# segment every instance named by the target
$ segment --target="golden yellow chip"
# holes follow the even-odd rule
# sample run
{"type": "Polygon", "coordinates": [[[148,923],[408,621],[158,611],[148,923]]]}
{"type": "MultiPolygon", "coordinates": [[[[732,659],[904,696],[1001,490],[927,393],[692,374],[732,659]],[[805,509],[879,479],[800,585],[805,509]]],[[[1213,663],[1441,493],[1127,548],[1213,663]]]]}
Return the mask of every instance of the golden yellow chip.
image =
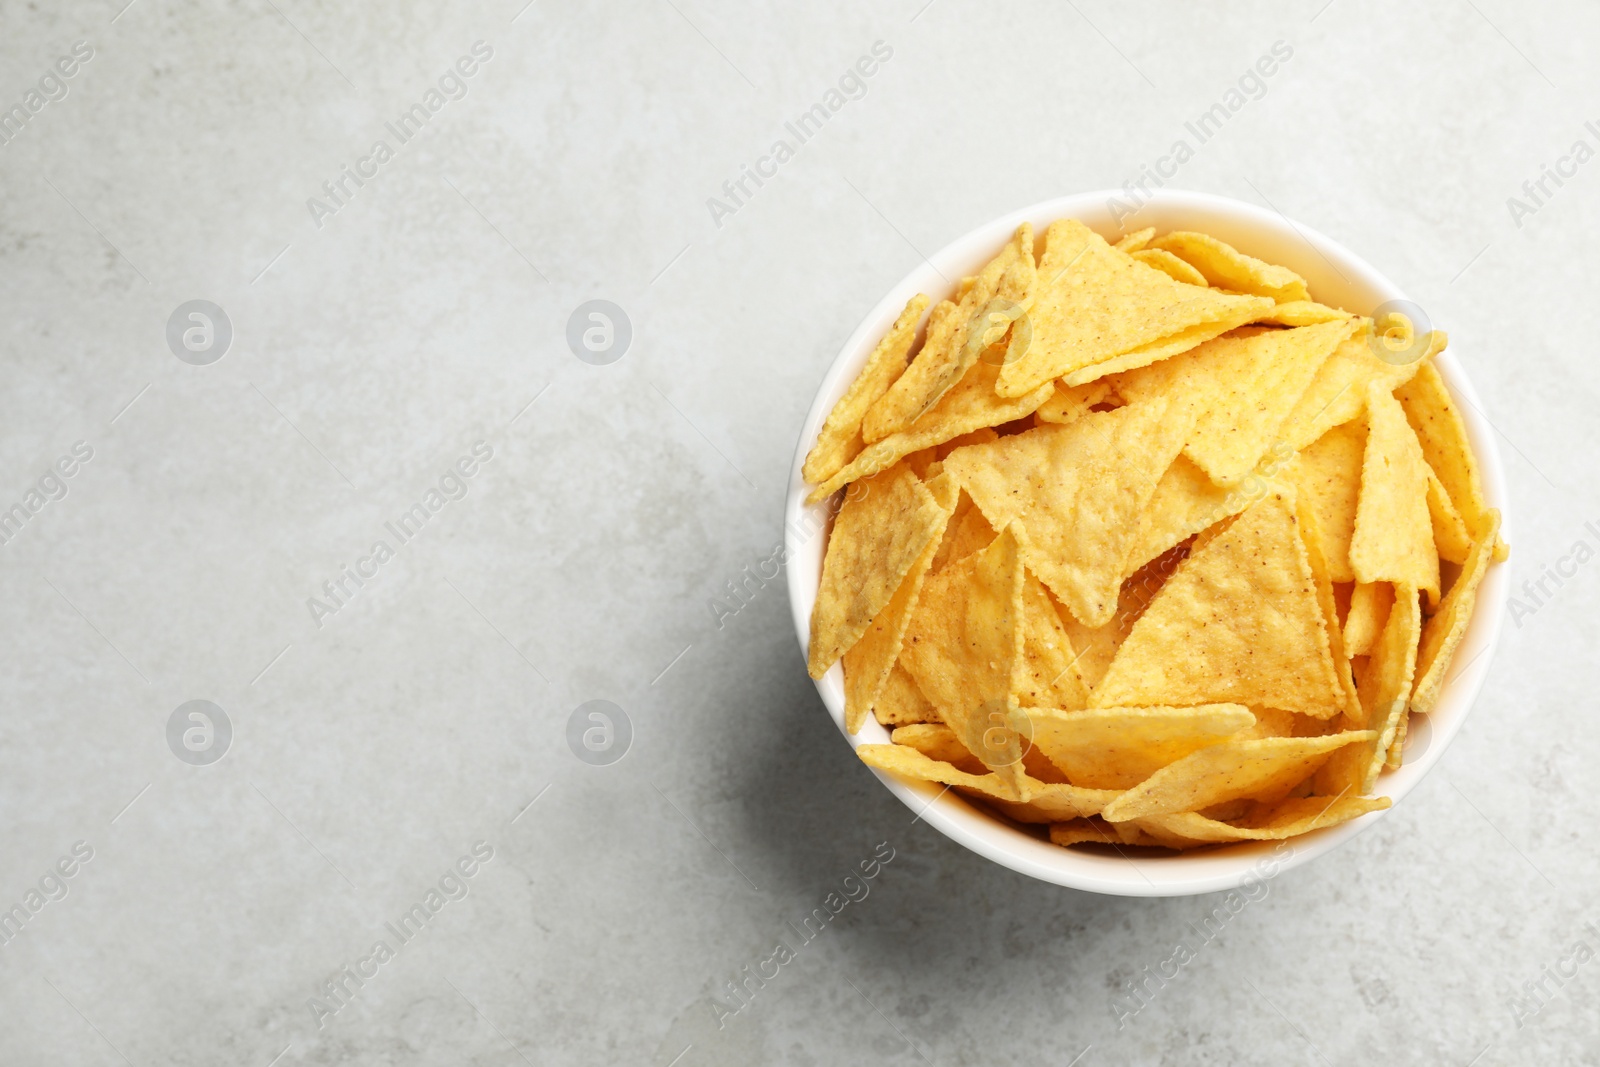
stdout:
{"type": "Polygon", "coordinates": [[[1371,321],[1362,319],[1355,333],[1340,344],[1319,369],[1312,382],[1283,423],[1279,435],[1295,450],[1301,450],[1331,429],[1360,416],[1365,411],[1368,383],[1378,382],[1391,391],[1408,381],[1447,344],[1444,331],[1432,331],[1430,348],[1417,360],[1396,365],[1384,361],[1373,353],[1371,321]]]}
{"type": "Polygon", "coordinates": [[[1368,433],[1364,454],[1359,502],[1348,555],[1355,579],[1363,583],[1383,581],[1414,586],[1428,593],[1431,604],[1438,601],[1440,586],[1439,560],[1433,540],[1432,522],[1427,503],[1427,465],[1420,445],[1397,400],[1377,381],[1368,384],[1368,433]]]}
{"type": "Polygon", "coordinates": [[[1021,783],[1030,798],[1027,802],[1017,800],[1017,786],[995,774],[972,774],[947,763],[932,759],[910,746],[897,744],[880,745],[868,744],[856,748],[857,756],[871,767],[909,778],[953,786],[976,795],[991,806],[1018,821],[1032,823],[1055,823],[1098,814],[1107,802],[1117,795],[1114,791],[1087,789],[1066,784],[1051,784],[1021,776],[1021,783]]]}
{"type": "Polygon", "coordinates": [[[1102,844],[1115,846],[1123,843],[1113,827],[1098,817],[1090,817],[1052,824],[1049,829],[1051,843],[1064,847],[1083,843],[1102,844]]]}
{"type": "Polygon", "coordinates": [[[1407,419],[1415,431],[1428,465],[1437,475],[1473,539],[1480,536],[1487,523],[1487,507],[1482,492],[1481,481],[1461,417],[1437,368],[1429,362],[1408,382],[1395,391],[1407,419]]]}
{"type": "Polygon", "coordinates": [[[1330,430],[1300,453],[1292,471],[1299,495],[1312,506],[1318,518],[1322,549],[1332,582],[1350,582],[1356,580],[1349,559],[1350,540],[1353,534],[1360,493],[1362,466],[1367,436],[1365,425],[1358,419],[1330,430]]]}
{"type": "Polygon", "coordinates": [[[988,444],[957,450],[946,459],[946,470],[961,483],[993,526],[1014,525],[1030,568],[1079,620],[1091,627],[1105,624],[1114,613],[1124,560],[1138,531],[1138,516],[1185,440],[1187,418],[1171,417],[1164,397],[1152,401],[1088,415],[1071,424],[1041,426],[988,444]]]}
{"type": "Polygon", "coordinates": [[[892,731],[891,740],[894,744],[911,747],[930,759],[946,763],[968,773],[982,775],[990,773],[980,760],[969,752],[949,727],[941,723],[904,725],[892,731]]]}
{"type": "Polygon", "coordinates": [[[1349,656],[1364,656],[1369,654],[1385,624],[1393,601],[1393,586],[1386,582],[1358,583],[1353,589],[1343,631],[1346,651],[1349,656]]]}
{"type": "Polygon", "coordinates": [[[1206,279],[1196,268],[1169,252],[1162,249],[1142,249],[1129,254],[1138,261],[1163,272],[1174,280],[1199,287],[1209,287],[1206,279]]]}
{"type": "Polygon", "coordinates": [[[933,573],[941,571],[951,563],[961,560],[986,547],[994,540],[996,533],[967,493],[963,490],[960,502],[936,554],[932,566],[933,573]]]}
{"type": "Polygon", "coordinates": [[[1257,323],[1296,327],[1315,325],[1320,323],[1331,322],[1353,317],[1348,312],[1307,300],[1308,301],[1291,301],[1277,304],[1266,314],[1255,320],[1257,323]]]}
{"type": "Polygon", "coordinates": [[[1303,278],[1287,268],[1270,264],[1241,253],[1230,245],[1206,234],[1189,231],[1175,231],[1150,242],[1149,247],[1168,251],[1193,266],[1213,286],[1235,292],[1269,297],[1279,303],[1309,300],[1308,288],[1303,278]]]}
{"type": "Polygon", "coordinates": [[[1319,791],[1329,795],[1369,795],[1383,766],[1408,702],[1414,676],[1421,626],[1421,616],[1418,592],[1414,586],[1395,586],[1394,601],[1382,631],[1357,680],[1363,721],[1349,724],[1366,727],[1367,741],[1339,753],[1320,772],[1316,782],[1319,791]]]}
{"type": "MultiPolygon", "coordinates": [[[[1242,825],[1209,819],[1193,811],[1153,816],[1139,820],[1140,828],[1155,836],[1170,837],[1198,844],[1253,840],[1281,840],[1352,820],[1368,813],[1390,807],[1388,797],[1313,796],[1285,799],[1242,825]]],[[[1082,836],[1079,841],[1096,840],[1092,837],[1082,836]]]]}
{"type": "Polygon", "coordinates": [[[1431,617],[1423,631],[1417,667],[1417,679],[1410,703],[1412,708],[1421,713],[1430,712],[1436,706],[1449,666],[1470,622],[1476,600],[1476,592],[1499,543],[1499,511],[1491,508],[1486,512],[1484,528],[1450,590],[1445,596],[1437,613],[1431,617]]]}
{"type": "Polygon", "coordinates": [[[1192,536],[1241,511],[1274,487],[1274,482],[1266,477],[1248,478],[1234,489],[1219,486],[1191,460],[1180,453],[1162,477],[1139,519],[1138,533],[1125,561],[1124,570],[1132,573],[1192,536]]]}
{"type": "Polygon", "coordinates": [[[1124,789],[1134,787],[1164,766],[1251,727],[1256,719],[1247,708],[1232,703],[1185,707],[1110,708],[1086,710],[1029,707],[1023,708],[1032,723],[1033,744],[1076,785],[1106,789],[1124,789]]]}
{"type": "Polygon", "coordinates": [[[1097,234],[1075,220],[1059,220],[1049,227],[1038,273],[1036,298],[1029,313],[1031,332],[1025,348],[1016,332],[997,386],[1003,396],[1021,396],[1057,377],[1065,378],[1068,385],[1080,385],[1108,374],[1141,366],[1178,353],[1240,325],[1271,306],[1262,298],[1224,294],[1180,283],[1112,248],[1097,234]]]}
{"type": "Polygon", "coordinates": [[[971,370],[985,348],[1001,340],[1030,300],[1036,272],[1032,226],[1024,222],[999,254],[965,285],[957,306],[941,315],[936,327],[931,321],[926,341],[905,372],[867,413],[862,428],[865,442],[877,442],[895,433],[907,431],[971,370]]]}
{"type": "Polygon", "coordinates": [[[1130,632],[1090,702],[1097,707],[1194,704],[1224,702],[1281,708],[1321,718],[1333,717],[1346,705],[1345,690],[1337,675],[1324,611],[1290,494],[1274,490],[1241,514],[1219,535],[1193,551],[1161,589],[1130,632]]]}
{"type": "Polygon", "coordinates": [[[937,711],[916,686],[915,682],[901,664],[896,662],[872,706],[874,716],[880,724],[891,726],[940,722],[937,711]]]}
{"type": "Polygon", "coordinates": [[[885,394],[906,369],[906,362],[922,315],[930,299],[919,293],[910,300],[887,334],[869,357],[863,370],[830,412],[802,468],[803,477],[811,484],[825,482],[859,454],[866,445],[861,432],[863,418],[871,406],[885,394]]]}
{"type": "Polygon", "coordinates": [[[1307,561],[1312,573],[1316,598],[1322,613],[1323,625],[1327,635],[1336,678],[1343,696],[1343,710],[1346,715],[1357,714],[1359,707],[1358,696],[1344,644],[1337,605],[1328,565],[1321,548],[1323,539],[1316,513],[1309,503],[1297,496],[1295,500],[1296,520],[1306,552],[1307,561]]]}
{"type": "Polygon", "coordinates": [[[1435,546],[1441,559],[1456,564],[1464,564],[1472,546],[1471,535],[1462,516],[1455,506],[1441,480],[1430,467],[1428,471],[1428,504],[1433,529],[1435,546]]]}
{"type": "Polygon", "coordinates": [[[1040,422],[1068,424],[1089,413],[1094,406],[1105,400],[1110,391],[1110,384],[1103,380],[1076,387],[1068,387],[1058,380],[1056,392],[1035,411],[1035,418],[1040,422]]]}
{"type": "Polygon", "coordinates": [[[1171,813],[1199,811],[1229,801],[1245,799],[1271,804],[1282,800],[1289,792],[1316,772],[1337,750],[1373,740],[1373,731],[1346,731],[1338,734],[1308,738],[1282,737],[1224,741],[1198,750],[1159,770],[1137,786],[1122,792],[1100,812],[1110,823],[1171,813]]]}
{"type": "Polygon", "coordinates": [[[1113,247],[1130,255],[1143,249],[1155,235],[1155,227],[1147,227],[1122,237],[1116,242],[1113,247]]]}
{"type": "Polygon", "coordinates": [[[1032,574],[1024,578],[1023,597],[1024,641],[1021,665],[1016,685],[1016,694],[1019,704],[1055,708],[1081,708],[1087,705],[1089,689],[1077,664],[1078,658],[1068,634],[1047,591],[1032,574]]]}
{"type": "Polygon", "coordinates": [[[937,531],[925,545],[889,601],[877,614],[860,638],[843,656],[846,722],[846,731],[852,735],[858,731],[881,693],[897,661],[909,621],[960,490],[948,475],[941,474],[926,486],[943,514],[943,520],[936,523],[937,531]]]}
{"type": "Polygon", "coordinates": [[[903,581],[930,543],[936,543],[948,515],[933,495],[908,468],[899,466],[871,479],[845,502],[834,522],[825,557],[820,587],[812,614],[808,666],[812,678],[819,678],[858,640],[899,589],[903,581]]]}
{"type": "Polygon", "coordinates": [[[1114,388],[1130,401],[1166,395],[1174,402],[1193,405],[1197,419],[1184,452],[1219,484],[1232,487],[1253,470],[1279,435],[1279,427],[1308,387],[1321,364],[1356,326],[1352,319],[1293,329],[1245,328],[1207,342],[1190,351],[1117,377],[1114,388]]]}
{"type": "Polygon", "coordinates": [[[1023,601],[1024,570],[1015,535],[1006,527],[987,548],[953,564],[926,581],[900,656],[914,681],[967,748],[1017,791],[1016,799],[1027,799],[1022,763],[1027,718],[1020,713],[1015,690],[1025,633],[1023,601]]]}
{"type": "Polygon", "coordinates": [[[965,377],[907,431],[893,434],[868,446],[852,462],[810,493],[806,502],[813,504],[830,496],[845,485],[888,468],[905,456],[925,448],[940,445],[983,428],[999,426],[1031,415],[1054,391],[1053,383],[1046,382],[1032,393],[1016,399],[1005,399],[996,394],[995,385],[1000,369],[996,362],[1000,357],[1000,350],[994,347],[986,353],[965,377]]]}

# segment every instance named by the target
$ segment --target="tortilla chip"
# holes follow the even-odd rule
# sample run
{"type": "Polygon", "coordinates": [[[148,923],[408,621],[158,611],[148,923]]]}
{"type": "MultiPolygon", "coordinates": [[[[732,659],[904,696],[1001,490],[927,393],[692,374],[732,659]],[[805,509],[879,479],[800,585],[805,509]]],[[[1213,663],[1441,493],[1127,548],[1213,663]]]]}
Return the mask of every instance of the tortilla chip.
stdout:
{"type": "Polygon", "coordinates": [[[1085,843],[1100,844],[1116,846],[1123,842],[1111,826],[1098,817],[1089,817],[1051,824],[1049,828],[1049,835],[1051,843],[1064,847],[1085,843]]]}
{"type": "Polygon", "coordinates": [[[941,474],[926,486],[943,514],[943,521],[937,522],[938,532],[926,544],[888,603],[875,617],[857,642],[844,653],[845,720],[847,733],[857,733],[883,689],[897,661],[909,621],[960,490],[948,475],[941,474]]]}
{"type": "Polygon", "coordinates": [[[996,533],[966,491],[962,491],[960,501],[933,561],[932,569],[935,574],[950,564],[965,558],[993,543],[996,533]]]}
{"type": "Polygon", "coordinates": [[[1301,450],[1322,436],[1330,429],[1360,416],[1365,410],[1367,385],[1375,380],[1391,391],[1407,382],[1447,344],[1447,336],[1441,331],[1432,331],[1431,346],[1418,361],[1396,365],[1385,362],[1372,353],[1371,321],[1361,319],[1357,331],[1340,344],[1322,366],[1279,430],[1279,434],[1295,450],[1301,450]]]}
{"type": "Polygon", "coordinates": [[[916,686],[915,682],[901,664],[897,661],[891,670],[876,700],[871,703],[874,716],[881,725],[892,726],[940,722],[937,711],[916,686]]]}
{"type": "Polygon", "coordinates": [[[1336,582],[1351,582],[1356,579],[1350,563],[1349,552],[1360,495],[1361,479],[1367,432],[1362,421],[1353,420],[1329,431],[1299,454],[1293,475],[1300,497],[1309,503],[1317,515],[1323,554],[1327,561],[1331,579],[1336,582]]]}
{"type": "Polygon", "coordinates": [[[1427,466],[1421,447],[1397,400],[1377,381],[1368,384],[1368,435],[1364,455],[1358,506],[1348,556],[1356,580],[1366,583],[1381,581],[1415,586],[1427,592],[1431,603],[1438,602],[1440,587],[1439,558],[1433,541],[1432,522],[1427,503],[1427,466]]]}
{"type": "Polygon", "coordinates": [[[930,491],[906,467],[897,467],[875,477],[844,503],[833,524],[811,622],[808,669],[813,678],[819,678],[861,638],[875,618],[887,606],[931,542],[936,545],[948,515],[930,491]]]}
{"type": "Polygon", "coordinates": [[[1032,574],[1023,579],[1024,640],[1021,667],[1016,685],[1018,704],[1054,708],[1081,708],[1087,705],[1089,689],[1077,664],[1078,656],[1046,589],[1032,574]]]}
{"type": "Polygon", "coordinates": [[[1328,565],[1322,551],[1323,538],[1316,513],[1309,503],[1296,496],[1296,516],[1310,569],[1313,575],[1315,592],[1322,615],[1337,678],[1342,692],[1344,714],[1351,715],[1358,713],[1359,706],[1358,695],[1343,642],[1341,626],[1328,565]]]}
{"type": "Polygon", "coordinates": [[[970,753],[951,729],[942,723],[903,725],[892,732],[891,739],[894,744],[911,747],[930,759],[946,763],[969,774],[984,775],[989,773],[981,761],[970,753]]]}
{"type": "Polygon", "coordinates": [[[1498,510],[1489,509],[1485,518],[1485,526],[1449,592],[1445,596],[1436,614],[1429,619],[1423,630],[1416,672],[1417,679],[1410,702],[1412,709],[1421,713],[1431,712],[1436,705],[1451,661],[1469,625],[1475,605],[1477,590],[1500,542],[1498,536],[1500,517],[1498,510]]]}
{"type": "Polygon", "coordinates": [[[1160,768],[1252,726],[1256,718],[1241,705],[1217,704],[1180,708],[1168,707],[1112,708],[1086,710],[1028,707],[1023,709],[1032,722],[1034,747],[1056,765],[1074,785],[1105,789],[1127,789],[1139,784],[1160,768]]]}
{"type": "Polygon", "coordinates": [[[1386,622],[1393,600],[1393,586],[1386,582],[1356,584],[1351,595],[1350,606],[1344,626],[1344,638],[1347,655],[1364,656],[1370,653],[1386,622]]]}
{"type": "Polygon", "coordinates": [[[1088,627],[1103,625],[1114,615],[1124,560],[1138,531],[1138,516],[1184,441],[1187,418],[1165,418],[1169,409],[1164,397],[1154,401],[1087,415],[1068,426],[1046,425],[988,444],[960,450],[948,457],[945,468],[963,485],[994,527],[1014,523],[1029,567],[1073,614],[1088,627]]]}
{"type": "Polygon", "coordinates": [[[1396,396],[1418,438],[1425,459],[1439,479],[1473,539],[1477,539],[1487,524],[1488,507],[1482,492],[1481,480],[1461,416],[1437,368],[1430,363],[1419,369],[1410,381],[1395,390],[1396,396]]]}
{"type": "Polygon", "coordinates": [[[1191,460],[1181,453],[1167,470],[1140,516],[1138,534],[1124,564],[1124,569],[1132,573],[1194,535],[1245,509],[1277,484],[1271,476],[1248,477],[1238,486],[1230,489],[1218,485],[1191,460]]]}
{"type": "Polygon", "coordinates": [[[1193,811],[1148,817],[1139,821],[1141,828],[1153,834],[1170,836],[1200,843],[1216,843],[1249,840],[1282,840],[1318,829],[1343,823],[1374,811],[1386,809],[1392,805],[1388,797],[1310,797],[1284,799],[1244,825],[1211,820],[1193,811]]]}
{"type": "Polygon", "coordinates": [[[1339,713],[1347,699],[1336,668],[1323,605],[1296,515],[1291,491],[1275,490],[1256,502],[1204,546],[1193,549],[1134,626],[1090,702],[1096,707],[1230,703],[1281,708],[1325,719],[1339,713]]]}
{"type": "Polygon", "coordinates": [[[1129,253],[1133,258],[1146,265],[1161,271],[1177,281],[1199,287],[1208,287],[1208,283],[1202,274],[1195,268],[1171,253],[1161,249],[1145,249],[1129,253]]]}
{"type": "Polygon", "coordinates": [[[1033,256],[1034,240],[1031,224],[1023,223],[996,257],[963,287],[958,304],[930,323],[926,341],[905,372],[867,413],[862,426],[864,441],[871,443],[908,430],[971,370],[985,348],[1001,340],[1032,297],[1036,268],[1033,256]]]}
{"type": "Polygon", "coordinates": [[[1155,227],[1146,227],[1123,237],[1115,243],[1113,247],[1130,255],[1143,249],[1154,236],[1155,232],[1155,227]]]}
{"type": "Polygon", "coordinates": [[[999,435],[992,427],[983,427],[943,442],[934,448],[936,458],[941,461],[957,448],[975,444],[987,443],[997,439],[999,435]]]}
{"type": "Polygon", "coordinates": [[[1137,786],[1127,790],[1106,805],[1101,813],[1110,823],[1178,812],[1192,812],[1235,799],[1250,799],[1273,805],[1317,771],[1337,750],[1373,739],[1372,731],[1347,731],[1339,734],[1305,738],[1282,737],[1225,741],[1202,748],[1154,773],[1137,786]]]}
{"type": "Polygon", "coordinates": [[[1110,384],[1105,381],[1092,382],[1084,386],[1069,387],[1057,380],[1056,391],[1034,413],[1037,420],[1050,423],[1068,424],[1089,413],[1092,408],[1103,401],[1110,392],[1110,384]]]}
{"type": "Polygon", "coordinates": [[[1307,300],[1308,301],[1291,301],[1277,304],[1266,314],[1256,320],[1257,323],[1296,327],[1306,326],[1335,321],[1353,317],[1349,312],[1307,300]]]}
{"type": "Polygon", "coordinates": [[[1464,564],[1471,550],[1472,540],[1464,519],[1456,508],[1441,480],[1430,467],[1428,471],[1428,504],[1433,530],[1435,546],[1441,559],[1453,563],[1464,564]]]}
{"type": "Polygon", "coordinates": [[[1000,811],[1019,821],[1034,823],[1053,823],[1096,814],[1116,795],[1113,791],[1086,789],[1065,784],[1048,784],[1023,776],[1022,784],[1030,797],[1030,802],[1017,801],[1017,787],[995,774],[972,774],[947,763],[931,759],[914,748],[898,744],[867,744],[856,748],[857,756],[871,767],[913,779],[936,782],[969,791],[1000,811]]]}
{"type": "Polygon", "coordinates": [[[1306,390],[1320,366],[1355,327],[1352,319],[1287,330],[1251,327],[1211,340],[1188,352],[1119,376],[1114,388],[1131,401],[1163,394],[1197,408],[1197,420],[1184,452],[1220,485],[1233,486],[1254,468],[1279,434],[1280,426],[1306,390]]]}
{"type": "Polygon", "coordinates": [[[861,432],[863,418],[870,407],[885,394],[906,369],[907,356],[914,341],[921,317],[930,299],[920,293],[911,298],[893,325],[869,357],[863,369],[829,414],[802,468],[802,476],[810,484],[825,482],[859,454],[866,445],[861,432]]]}
{"type": "Polygon", "coordinates": [[[1029,416],[1054,392],[1054,385],[1048,382],[1024,397],[1007,400],[996,395],[994,386],[1001,369],[990,359],[999,360],[999,349],[991,349],[954,388],[905,432],[893,434],[870,445],[848,465],[808,495],[807,504],[814,504],[830,496],[845,485],[894,465],[902,457],[925,448],[942,444],[987,427],[999,426],[1029,416]]]}
{"type": "Polygon", "coordinates": [[[900,656],[919,688],[968,748],[1025,800],[1022,759],[1027,721],[1020,713],[1015,691],[1025,635],[1023,592],[1025,573],[1016,537],[1008,527],[987,548],[953,564],[926,581],[900,656]]]}
{"type": "Polygon", "coordinates": [[[1036,297],[1030,311],[1031,339],[1024,353],[1009,352],[997,386],[1003,396],[1022,396],[1052,379],[1064,377],[1069,385],[1080,385],[1109,373],[1143,365],[1181,352],[1241,324],[1269,306],[1260,298],[1223,294],[1180,283],[1110,247],[1101,237],[1076,220],[1059,220],[1049,227],[1039,268],[1036,297]]]}
{"type": "Polygon", "coordinates": [[[1384,627],[1357,679],[1363,722],[1348,725],[1366,727],[1367,741],[1339,753],[1318,773],[1317,788],[1327,795],[1370,795],[1383,766],[1411,692],[1421,629],[1421,614],[1416,587],[1402,585],[1395,588],[1394,602],[1384,627]]]}
{"type": "Polygon", "coordinates": [[[1206,234],[1189,231],[1174,231],[1151,242],[1149,247],[1168,251],[1193,266],[1212,286],[1236,292],[1270,297],[1277,303],[1309,300],[1308,288],[1304,279],[1287,268],[1274,265],[1241,253],[1228,244],[1206,234]]]}

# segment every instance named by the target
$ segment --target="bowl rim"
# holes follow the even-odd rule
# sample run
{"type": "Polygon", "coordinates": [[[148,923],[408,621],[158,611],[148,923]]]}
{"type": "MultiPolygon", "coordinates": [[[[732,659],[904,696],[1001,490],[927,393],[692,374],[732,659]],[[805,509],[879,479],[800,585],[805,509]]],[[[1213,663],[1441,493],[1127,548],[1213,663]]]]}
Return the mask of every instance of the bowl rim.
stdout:
{"type": "MultiPolygon", "coordinates": [[[[1052,198],[1010,212],[969,230],[923,261],[885,294],[849,336],[824,375],[804,421],[793,460],[785,509],[784,545],[790,606],[804,662],[828,526],[827,501],[807,507],[802,465],[826,417],[909,298],[916,293],[949,294],[957,280],[985,263],[1024,220],[1040,233],[1051,220],[1076,217],[1103,235],[1154,225],[1159,229],[1195,228],[1210,233],[1264,259],[1291,267],[1307,279],[1313,293],[1343,306],[1371,303],[1405,299],[1405,294],[1374,267],[1331,238],[1276,211],[1213,194],[1164,188],[1132,199],[1125,190],[1102,190],[1052,198]]],[[[1103,855],[1055,846],[1001,821],[946,787],[902,780],[872,767],[877,779],[922,819],[964,847],[1019,873],[1066,887],[1108,895],[1147,897],[1191,895],[1232,889],[1279,874],[1332,851],[1376,823],[1393,807],[1283,842],[1245,842],[1168,856],[1103,855]]],[[[1396,770],[1382,773],[1377,792],[1398,805],[1437,763],[1462,726],[1484,684],[1500,638],[1510,583],[1507,567],[1491,566],[1480,584],[1472,616],[1435,709],[1419,723],[1426,747],[1396,770]]],[[[1502,510],[1501,537],[1511,542],[1503,463],[1480,397],[1450,348],[1434,360],[1459,409],[1476,457],[1487,503],[1502,510]]],[[[851,746],[888,741],[888,731],[872,718],[853,736],[844,732],[842,669],[837,663],[815,685],[830,716],[851,746]]]]}

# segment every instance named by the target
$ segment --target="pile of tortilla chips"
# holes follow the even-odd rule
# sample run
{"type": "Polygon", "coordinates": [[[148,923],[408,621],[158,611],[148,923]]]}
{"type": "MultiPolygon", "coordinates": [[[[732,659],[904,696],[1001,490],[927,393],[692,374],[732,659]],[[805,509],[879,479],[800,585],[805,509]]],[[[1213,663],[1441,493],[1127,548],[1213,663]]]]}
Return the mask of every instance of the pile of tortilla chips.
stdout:
{"type": "Polygon", "coordinates": [[[842,659],[849,732],[871,715],[892,728],[892,744],[857,749],[871,767],[952,787],[1019,823],[1044,827],[1055,844],[1174,847],[1291,837],[1389,806],[1375,791],[1381,770],[1401,765],[1409,716],[1434,709],[1488,565],[1506,556],[1457,407],[1433,362],[1446,337],[1390,316],[1378,322],[1312,301],[1305,279],[1202,233],[1138,231],[1112,244],[1076,220],[1058,220],[1037,244],[1028,224],[946,301],[914,296],[827,420],[803,467],[815,503],[845,490],[831,529],[811,630],[808,670],[817,678],[842,659]]]}

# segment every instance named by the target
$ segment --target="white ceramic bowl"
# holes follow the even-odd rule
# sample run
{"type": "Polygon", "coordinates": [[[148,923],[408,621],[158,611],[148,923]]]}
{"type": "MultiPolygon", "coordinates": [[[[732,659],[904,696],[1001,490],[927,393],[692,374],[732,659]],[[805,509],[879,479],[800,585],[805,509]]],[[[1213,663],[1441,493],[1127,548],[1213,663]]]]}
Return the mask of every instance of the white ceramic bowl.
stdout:
{"type": "MultiPolygon", "coordinates": [[[[827,373],[809,411],[794,459],[785,514],[789,593],[796,628],[804,654],[825,551],[826,505],[806,506],[801,466],[824,420],[910,297],[919,290],[938,300],[950,294],[959,278],[977,271],[1025,220],[1040,234],[1056,218],[1075,217],[1110,239],[1146,226],[1204,231],[1266,261],[1286,265],[1307,279],[1313,298],[1365,314],[1404,294],[1379,272],[1336,242],[1277,213],[1225,198],[1200,193],[1162,190],[1119,224],[1111,206],[1119,191],[1087,193],[1046,201],[993,220],[949,244],[887,293],[854,331],[827,373]]],[[[882,783],[928,823],[966,847],[1006,867],[1049,882],[1098,893],[1133,896],[1175,896],[1225,890],[1268,877],[1333,850],[1382,818],[1381,811],[1283,843],[1242,843],[1181,854],[1136,856],[1061,848],[1022,831],[938,785],[905,781],[875,770],[882,783]]],[[[1505,566],[1491,566],[1480,588],[1473,617],[1435,711],[1423,721],[1414,716],[1415,744],[1408,744],[1404,766],[1381,776],[1376,792],[1399,803],[1435,765],[1464,721],[1486,677],[1498,638],[1509,585],[1505,566]]],[[[1456,398],[1477,456],[1488,503],[1506,512],[1504,476],[1492,429],[1481,413],[1481,401],[1449,349],[1436,362],[1456,398]]],[[[843,732],[842,668],[836,665],[816,685],[827,708],[843,732]]],[[[888,743],[890,732],[870,717],[850,744],[888,743]]]]}

